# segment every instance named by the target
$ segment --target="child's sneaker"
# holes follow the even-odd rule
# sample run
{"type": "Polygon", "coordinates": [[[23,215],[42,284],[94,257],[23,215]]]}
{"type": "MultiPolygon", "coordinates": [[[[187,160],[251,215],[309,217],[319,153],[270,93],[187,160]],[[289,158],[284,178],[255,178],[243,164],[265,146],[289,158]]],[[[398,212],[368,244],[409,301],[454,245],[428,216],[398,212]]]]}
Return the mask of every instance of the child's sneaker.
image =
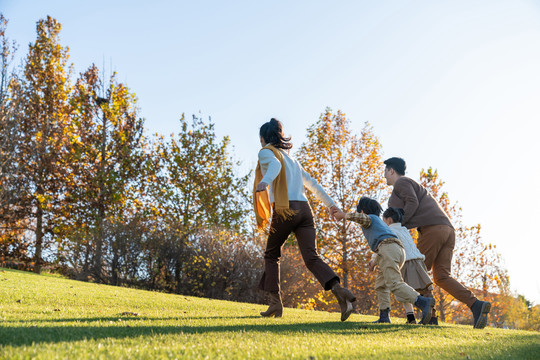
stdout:
{"type": "Polygon", "coordinates": [[[375,323],[391,323],[389,316],[389,312],[390,310],[388,307],[387,309],[381,310],[380,311],[380,318],[376,321],[372,322],[375,323]]]}
{"type": "Polygon", "coordinates": [[[413,313],[409,313],[411,314],[407,314],[407,320],[406,324],[415,324],[417,323],[415,317],[413,313]]]}

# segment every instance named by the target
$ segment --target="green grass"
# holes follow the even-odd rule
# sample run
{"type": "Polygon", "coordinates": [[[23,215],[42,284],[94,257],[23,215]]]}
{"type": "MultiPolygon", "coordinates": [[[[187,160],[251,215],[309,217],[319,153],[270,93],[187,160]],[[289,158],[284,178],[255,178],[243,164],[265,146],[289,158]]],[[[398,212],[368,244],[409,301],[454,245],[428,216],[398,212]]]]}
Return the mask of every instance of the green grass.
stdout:
{"type": "Polygon", "coordinates": [[[31,358],[54,359],[108,358],[121,359],[133,358],[260,359],[370,359],[540,359],[540,333],[489,328],[477,331],[468,326],[445,325],[434,327],[404,325],[404,319],[393,319],[393,324],[371,324],[375,317],[353,314],[347,322],[340,322],[338,313],[286,309],[282,319],[265,319],[258,315],[263,306],[160,293],[73,281],[58,277],[0,269],[0,358],[19,359],[31,358]]]}

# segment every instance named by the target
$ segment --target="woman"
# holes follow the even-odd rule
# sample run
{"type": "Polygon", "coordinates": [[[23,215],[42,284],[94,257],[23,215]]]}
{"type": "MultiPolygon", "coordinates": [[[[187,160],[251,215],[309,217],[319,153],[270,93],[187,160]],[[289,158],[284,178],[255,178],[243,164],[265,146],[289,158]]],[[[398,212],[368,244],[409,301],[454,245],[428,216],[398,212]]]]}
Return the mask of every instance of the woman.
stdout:
{"type": "Polygon", "coordinates": [[[259,228],[265,228],[268,222],[270,203],[273,211],[265,255],[265,270],[259,285],[260,289],[267,292],[270,300],[268,310],[260,314],[266,317],[273,316],[282,317],[283,307],[280,293],[279,262],[281,254],[281,248],[291,232],[294,232],[305,264],[318,280],[325,290],[331,290],[337,299],[341,310],[341,321],[345,321],[353,311],[354,296],[348,289],[341,287],[339,278],[335,273],[320,257],[316,249],[316,233],[312,212],[305,194],[304,186],[308,188],[314,195],[328,207],[337,209],[333,200],[328,196],[324,190],[300,165],[297,160],[289,156],[288,152],[292,147],[291,138],[284,137],[281,123],[273,118],[268,122],[262,125],[260,129],[260,139],[262,148],[259,152],[256,171],[254,195],[257,220],[259,228]]]}

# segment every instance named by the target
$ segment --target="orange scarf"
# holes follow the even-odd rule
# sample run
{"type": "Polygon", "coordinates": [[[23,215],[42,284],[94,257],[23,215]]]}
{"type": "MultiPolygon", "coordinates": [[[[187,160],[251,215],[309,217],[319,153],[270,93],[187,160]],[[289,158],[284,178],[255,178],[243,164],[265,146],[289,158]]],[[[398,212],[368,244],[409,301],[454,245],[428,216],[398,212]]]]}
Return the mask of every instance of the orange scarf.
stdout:
{"type": "MultiPolygon", "coordinates": [[[[273,145],[269,144],[262,149],[269,149],[273,152],[275,157],[280,161],[281,167],[280,172],[273,182],[274,200],[274,212],[284,220],[290,219],[296,212],[293,210],[289,209],[289,203],[287,183],[285,167],[283,154],[276,148],[273,145]]],[[[271,216],[271,207],[268,191],[268,189],[258,192],[255,191],[257,185],[263,177],[259,161],[255,170],[254,197],[254,206],[258,230],[265,230],[270,222],[271,216]]]]}

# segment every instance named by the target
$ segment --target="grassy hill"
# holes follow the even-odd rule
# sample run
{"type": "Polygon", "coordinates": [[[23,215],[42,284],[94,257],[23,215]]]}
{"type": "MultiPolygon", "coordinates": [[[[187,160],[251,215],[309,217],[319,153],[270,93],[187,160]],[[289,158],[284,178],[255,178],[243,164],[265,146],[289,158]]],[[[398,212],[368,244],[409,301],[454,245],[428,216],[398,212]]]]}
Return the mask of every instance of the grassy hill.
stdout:
{"type": "Polygon", "coordinates": [[[353,314],[347,322],[340,322],[338,313],[285,309],[283,319],[263,319],[257,314],[265,307],[257,305],[214,300],[153,292],[73,281],[50,275],[39,275],[0,268],[0,358],[34,358],[51,359],[112,358],[116,359],[139,358],[157,359],[186,358],[211,359],[349,359],[353,358],[370,359],[540,359],[540,333],[489,328],[478,331],[466,326],[445,325],[434,327],[404,325],[404,319],[392,319],[394,324],[376,325],[371,323],[376,317],[353,314]]]}

